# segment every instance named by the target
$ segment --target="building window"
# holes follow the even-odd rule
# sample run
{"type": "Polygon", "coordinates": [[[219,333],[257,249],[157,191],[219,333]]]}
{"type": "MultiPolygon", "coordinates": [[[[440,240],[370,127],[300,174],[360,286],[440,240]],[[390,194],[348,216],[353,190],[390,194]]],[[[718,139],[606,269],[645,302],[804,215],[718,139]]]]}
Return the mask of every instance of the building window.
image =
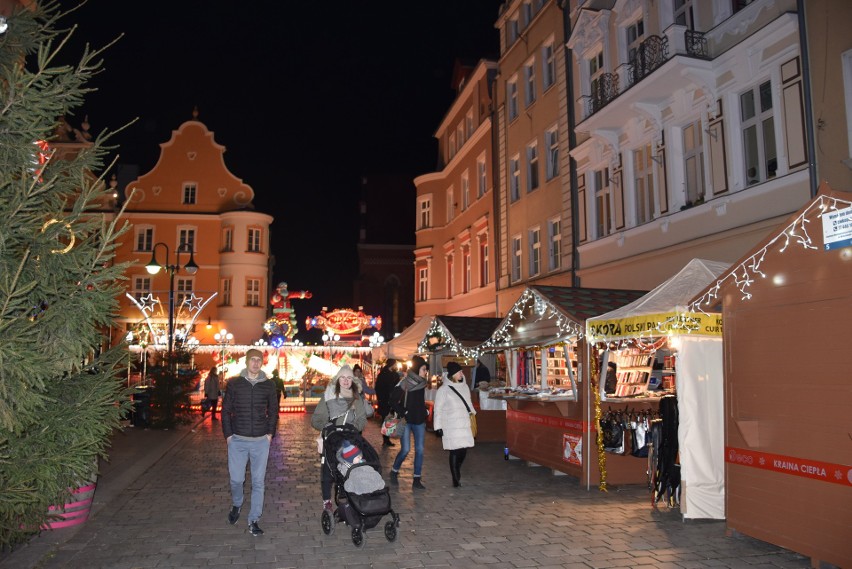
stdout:
{"type": "Polygon", "coordinates": [[[471,255],[470,246],[465,246],[462,251],[463,257],[463,268],[464,272],[463,285],[463,293],[469,293],[472,287],[471,282],[472,276],[471,255]]]}
{"type": "Polygon", "coordinates": [[[518,96],[517,77],[513,76],[507,83],[507,107],[510,121],[514,120],[519,115],[518,96]]]}
{"type": "Polygon", "coordinates": [[[447,189],[447,224],[454,218],[454,211],[455,207],[454,198],[454,189],[452,186],[447,189]]]}
{"type": "Polygon", "coordinates": [[[644,24],[642,19],[626,27],[626,35],[628,62],[635,65],[644,66],[644,62],[637,61],[637,57],[642,42],[644,38],[644,24]]]}
{"type": "Polygon", "coordinates": [[[603,51],[601,51],[588,60],[588,64],[590,85],[590,94],[593,100],[598,102],[596,104],[602,105],[604,99],[601,81],[604,73],[603,51]]]}
{"type": "Polygon", "coordinates": [[[261,252],[261,229],[257,228],[248,228],[248,252],[261,252]]]}
{"type": "Polygon", "coordinates": [[[547,152],[546,159],[546,180],[550,180],[559,175],[559,150],[558,131],[556,127],[545,132],[545,143],[547,152]]]}
{"type": "Polygon", "coordinates": [[[456,140],[455,133],[451,133],[448,138],[449,158],[451,159],[455,156],[456,152],[456,140]]]}
{"type": "Polygon", "coordinates": [[[465,117],[466,133],[466,138],[469,139],[471,138],[474,132],[473,110],[472,109],[467,112],[465,117]]]}
{"type": "Polygon", "coordinates": [[[529,26],[533,16],[531,3],[528,1],[523,3],[520,9],[521,22],[520,23],[522,30],[529,26]]]}
{"type": "Polygon", "coordinates": [[[136,226],[136,252],[151,252],[153,248],[153,240],[154,228],[150,227],[136,226]]]}
{"type": "Polygon", "coordinates": [[[512,282],[518,282],[521,278],[521,236],[517,235],[512,238],[512,248],[511,271],[511,278],[512,282]]]}
{"type": "Polygon", "coordinates": [[[195,229],[187,228],[180,228],[178,236],[178,248],[184,247],[184,245],[188,246],[188,250],[194,251],[195,235],[195,229]]]}
{"type": "Polygon", "coordinates": [[[479,254],[480,258],[479,271],[479,283],[481,287],[487,285],[489,281],[489,250],[487,238],[483,236],[480,241],[479,246],[479,254]]]}
{"type": "Polygon", "coordinates": [[[517,155],[510,159],[510,200],[514,202],[520,199],[520,160],[517,155]]]}
{"type": "Polygon", "coordinates": [[[194,288],[192,278],[177,278],[175,282],[175,312],[178,313],[183,304],[188,301],[191,297],[192,292],[194,288]]]}
{"type": "Polygon", "coordinates": [[[197,187],[195,183],[185,183],[183,186],[183,199],[182,204],[189,205],[196,204],[197,187]]]}
{"type": "Polygon", "coordinates": [[[545,91],[555,83],[555,65],[554,46],[552,41],[542,46],[542,77],[543,91],[545,91]]]}
{"type": "Polygon", "coordinates": [[[527,158],[527,191],[531,192],[539,187],[539,175],[538,158],[537,141],[527,146],[526,152],[527,158]]]}
{"type": "Polygon", "coordinates": [[[222,252],[233,252],[233,228],[229,227],[223,229],[222,244],[222,252]]]}
{"type": "Polygon", "coordinates": [[[456,135],[458,144],[458,150],[461,151],[465,141],[464,129],[461,123],[457,125],[456,135]]]}
{"type": "Polygon", "coordinates": [[[506,30],[507,44],[507,48],[515,43],[519,37],[519,31],[520,31],[518,19],[514,18],[508,20],[506,30]]]}
{"type": "Polygon", "coordinates": [[[525,106],[528,107],[536,101],[535,74],[535,60],[533,57],[524,67],[525,102],[525,106]]]}
{"type": "Polygon", "coordinates": [[[232,304],[231,299],[232,282],[231,279],[221,279],[221,305],[225,306],[229,306],[232,304]]]}
{"type": "Polygon", "coordinates": [[[775,177],[777,169],[777,158],[775,142],[771,81],[767,81],[740,95],[740,103],[746,176],[746,182],[750,185],[775,177]]]}
{"type": "Polygon", "coordinates": [[[690,30],[694,30],[693,0],[674,0],[674,24],[685,26],[690,30]]]}
{"type": "Polygon", "coordinates": [[[447,298],[450,299],[454,296],[454,276],[453,272],[454,264],[454,259],[453,255],[447,255],[446,259],[447,283],[447,298]]]}
{"type": "Polygon", "coordinates": [[[260,307],[260,279],[247,279],[246,284],[246,306],[260,307]]]}
{"type": "Polygon", "coordinates": [[[684,158],[686,198],[688,205],[694,205],[699,201],[703,201],[705,192],[704,180],[703,135],[700,120],[687,126],[683,129],[684,145],[684,158]]]}
{"type": "Polygon", "coordinates": [[[483,156],[477,160],[477,197],[480,198],[484,196],[487,190],[487,173],[485,157],[483,156]]]}
{"type": "Polygon", "coordinates": [[[423,229],[431,227],[431,196],[427,197],[421,197],[418,201],[418,229],[423,229]]]}
{"type": "Polygon", "coordinates": [[[614,206],[610,187],[609,172],[609,168],[605,168],[594,172],[597,222],[597,238],[608,236],[613,230],[613,222],[614,216],[612,211],[614,206]]]}
{"type": "Polygon", "coordinates": [[[643,224],[651,221],[654,217],[655,210],[654,189],[654,180],[653,175],[654,165],[651,153],[651,145],[649,144],[634,151],[633,156],[634,178],[636,201],[636,220],[637,224],[643,224]]]}
{"type": "Polygon", "coordinates": [[[465,210],[470,206],[470,187],[469,174],[467,170],[465,170],[461,177],[462,206],[462,209],[465,210]]]}
{"type": "Polygon", "coordinates": [[[561,222],[559,218],[555,218],[548,221],[548,238],[549,242],[548,261],[548,269],[551,271],[561,268],[561,222]]]}
{"type": "Polygon", "coordinates": [[[141,298],[151,293],[151,278],[148,276],[138,276],[133,278],[133,296],[137,301],[141,301],[141,298]]]}
{"type": "Polygon", "coordinates": [[[753,3],[756,0],[732,0],[733,8],[733,12],[737,12],[743,9],[747,6],[753,3]]]}
{"type": "Polygon", "coordinates": [[[418,268],[418,301],[424,301],[428,300],[428,268],[424,267],[418,268]]]}
{"type": "Polygon", "coordinates": [[[541,269],[540,256],[541,251],[540,248],[540,229],[536,227],[528,231],[529,254],[529,276],[532,277],[538,275],[541,269]]]}

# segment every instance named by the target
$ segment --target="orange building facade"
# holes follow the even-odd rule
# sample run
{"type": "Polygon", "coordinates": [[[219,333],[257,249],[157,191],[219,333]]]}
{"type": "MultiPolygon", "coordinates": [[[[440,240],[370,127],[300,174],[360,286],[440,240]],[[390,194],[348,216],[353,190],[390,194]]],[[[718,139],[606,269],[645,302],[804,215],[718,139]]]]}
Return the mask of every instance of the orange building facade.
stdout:
{"type": "Polygon", "coordinates": [[[116,262],[128,262],[127,296],[121,298],[118,322],[124,333],[133,332],[135,342],[162,343],[168,328],[169,290],[173,283],[175,339],[202,344],[216,344],[214,335],[224,329],[233,334],[232,344],[251,344],[262,336],[270,294],[270,226],[274,218],[253,209],[254,190],[231,173],[224,163],[225,147],[217,143],[212,132],[195,117],[173,131],[171,139],[161,145],[161,155],[153,169],[127,185],[124,191],[126,206],[124,216],[131,226],[116,253],[116,262]],[[166,269],[152,275],[145,269],[153,257],[166,269]],[[191,259],[199,268],[192,274],[185,268],[191,259]],[[177,267],[171,280],[168,267],[177,267]]]}

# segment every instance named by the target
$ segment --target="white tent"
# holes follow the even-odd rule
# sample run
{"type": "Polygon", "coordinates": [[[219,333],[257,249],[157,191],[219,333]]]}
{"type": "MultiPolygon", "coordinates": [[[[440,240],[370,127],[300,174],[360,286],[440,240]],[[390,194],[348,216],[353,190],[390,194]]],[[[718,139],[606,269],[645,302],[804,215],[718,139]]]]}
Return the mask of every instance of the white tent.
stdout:
{"type": "Polygon", "coordinates": [[[406,360],[418,352],[418,345],[425,336],[432,324],[435,316],[423,316],[418,319],[398,336],[380,346],[373,348],[372,353],[373,362],[379,362],[389,358],[400,360],[406,360]]]}
{"type": "Polygon", "coordinates": [[[680,343],[676,362],[677,394],[679,415],[678,438],[681,468],[682,490],[681,506],[685,518],[725,519],[724,466],[724,385],[721,317],[715,314],[691,313],[685,309],[695,296],[727,269],[730,264],[698,259],[693,259],[678,273],[636,301],[587,321],[587,335],[595,340],[604,341],[668,335],[676,336],[680,343]]]}

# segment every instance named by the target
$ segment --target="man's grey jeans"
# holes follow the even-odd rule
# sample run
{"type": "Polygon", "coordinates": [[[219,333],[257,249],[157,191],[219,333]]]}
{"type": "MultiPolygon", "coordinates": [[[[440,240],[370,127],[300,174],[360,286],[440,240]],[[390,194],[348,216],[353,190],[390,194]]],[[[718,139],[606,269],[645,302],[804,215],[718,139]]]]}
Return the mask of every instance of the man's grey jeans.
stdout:
{"type": "Polygon", "coordinates": [[[232,500],[233,506],[242,507],[244,499],[244,486],[247,461],[250,462],[251,472],[251,508],[247,519],[249,524],[258,521],[262,515],[264,498],[266,470],[270,444],[267,436],[255,437],[245,437],[238,435],[233,435],[228,443],[228,462],[232,500]]]}

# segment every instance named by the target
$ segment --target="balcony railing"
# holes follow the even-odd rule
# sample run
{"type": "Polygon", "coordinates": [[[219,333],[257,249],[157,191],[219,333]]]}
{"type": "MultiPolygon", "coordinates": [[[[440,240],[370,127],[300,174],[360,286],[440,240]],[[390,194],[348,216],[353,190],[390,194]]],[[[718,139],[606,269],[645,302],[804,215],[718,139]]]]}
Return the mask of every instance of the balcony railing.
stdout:
{"type": "Polygon", "coordinates": [[[668,38],[653,35],[644,40],[637,49],[635,55],[628,65],[628,75],[631,86],[640,81],[665,63],[668,59],[668,38]]]}
{"type": "Polygon", "coordinates": [[[618,80],[618,75],[614,73],[604,73],[598,77],[593,84],[591,96],[584,97],[586,106],[586,118],[597,112],[617,97],[619,93],[618,80]]]}
{"type": "Polygon", "coordinates": [[[708,42],[704,33],[686,29],[684,34],[685,39],[686,54],[694,57],[709,58],[708,42]]]}

